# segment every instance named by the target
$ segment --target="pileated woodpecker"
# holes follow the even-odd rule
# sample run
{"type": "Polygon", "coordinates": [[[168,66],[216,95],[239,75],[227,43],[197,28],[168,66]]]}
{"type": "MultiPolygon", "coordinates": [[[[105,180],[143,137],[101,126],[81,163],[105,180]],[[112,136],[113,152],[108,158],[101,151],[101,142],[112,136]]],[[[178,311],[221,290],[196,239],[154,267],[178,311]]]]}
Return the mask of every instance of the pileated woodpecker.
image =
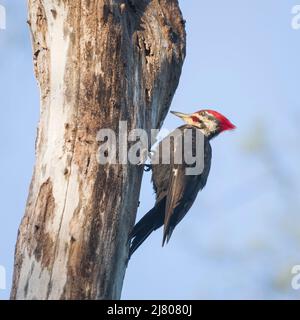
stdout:
{"type": "MultiPolygon", "coordinates": [[[[196,175],[186,175],[186,169],[192,165],[183,160],[181,164],[174,161],[174,154],[176,151],[176,143],[171,144],[171,160],[169,164],[162,163],[162,154],[158,152],[159,162],[151,165],[152,171],[152,178],[156,199],[155,205],[134,227],[129,238],[131,242],[129,256],[130,257],[152,232],[164,225],[163,240],[162,246],[166,241],[168,242],[176,225],[181,221],[193,204],[199,191],[203,189],[206,184],[210,169],[211,161],[211,151],[210,140],[226,130],[233,130],[235,127],[228,119],[218,112],[211,110],[202,110],[191,114],[187,114],[176,112],[170,112],[182,119],[186,124],[178,128],[182,132],[189,129],[192,131],[192,152],[195,156],[196,140],[196,133],[201,134],[204,139],[202,157],[202,165],[203,171],[196,175]]],[[[162,141],[158,144],[157,151],[162,148],[165,139],[170,139],[169,135],[162,141]]],[[[182,147],[179,152],[183,152],[182,147]]]]}

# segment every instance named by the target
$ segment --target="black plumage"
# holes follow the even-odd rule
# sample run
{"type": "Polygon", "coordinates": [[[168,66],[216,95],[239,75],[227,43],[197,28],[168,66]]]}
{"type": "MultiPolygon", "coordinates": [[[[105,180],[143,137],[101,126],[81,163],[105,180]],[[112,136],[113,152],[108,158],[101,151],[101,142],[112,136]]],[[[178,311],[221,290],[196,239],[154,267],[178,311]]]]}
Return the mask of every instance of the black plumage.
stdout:
{"type": "Polygon", "coordinates": [[[165,142],[170,140],[170,135],[174,136],[174,132],[160,142],[157,148],[160,152],[156,152],[152,160],[152,178],[155,194],[156,192],[156,201],[155,205],[134,227],[130,235],[131,242],[129,256],[131,256],[134,252],[145,240],[152,232],[164,225],[163,241],[163,245],[168,242],[176,225],[181,221],[193,204],[199,191],[203,189],[206,184],[210,169],[212,152],[209,141],[210,137],[203,135],[199,128],[189,125],[184,125],[179,127],[177,133],[182,133],[190,131],[192,137],[190,146],[181,148],[179,143],[181,138],[182,146],[187,146],[183,133],[177,140],[177,135],[171,140],[170,149],[170,163],[166,164],[163,163],[162,150],[165,142]],[[191,152],[194,157],[198,154],[195,147],[201,148],[200,152],[197,158],[198,164],[200,160],[203,168],[202,172],[196,175],[187,175],[186,169],[195,167],[195,164],[190,164],[185,161],[184,153],[191,152]],[[183,160],[181,164],[174,161],[178,155],[180,152],[183,160]],[[197,135],[202,139],[201,145],[197,139],[197,135]]]}

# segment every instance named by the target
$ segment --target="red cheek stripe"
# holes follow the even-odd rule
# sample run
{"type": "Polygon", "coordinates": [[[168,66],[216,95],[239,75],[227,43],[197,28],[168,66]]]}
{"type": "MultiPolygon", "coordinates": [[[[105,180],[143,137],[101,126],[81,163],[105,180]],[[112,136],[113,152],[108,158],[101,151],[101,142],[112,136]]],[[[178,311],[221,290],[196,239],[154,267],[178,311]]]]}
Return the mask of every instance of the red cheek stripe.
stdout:
{"type": "Polygon", "coordinates": [[[196,116],[192,116],[193,123],[194,122],[200,122],[200,119],[196,116]]]}

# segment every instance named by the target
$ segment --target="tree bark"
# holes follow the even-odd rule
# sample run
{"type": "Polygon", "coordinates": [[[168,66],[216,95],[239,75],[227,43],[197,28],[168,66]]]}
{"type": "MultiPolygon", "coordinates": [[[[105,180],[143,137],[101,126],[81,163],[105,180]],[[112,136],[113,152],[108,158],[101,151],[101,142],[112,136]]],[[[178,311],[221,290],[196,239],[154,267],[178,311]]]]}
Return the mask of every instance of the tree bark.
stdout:
{"type": "Polygon", "coordinates": [[[128,120],[128,130],[135,128],[150,129],[160,127],[166,115],[178,83],[185,54],[185,35],[184,24],[177,0],[29,0],[29,20],[32,36],[35,73],[40,87],[41,107],[40,120],[36,144],[36,161],[25,214],[20,227],[17,242],[11,299],[119,299],[126,268],[128,249],[128,234],[133,226],[138,205],[143,168],[135,165],[100,165],[96,158],[99,142],[95,139],[100,128],[109,128],[118,132],[119,120],[128,120]]]}

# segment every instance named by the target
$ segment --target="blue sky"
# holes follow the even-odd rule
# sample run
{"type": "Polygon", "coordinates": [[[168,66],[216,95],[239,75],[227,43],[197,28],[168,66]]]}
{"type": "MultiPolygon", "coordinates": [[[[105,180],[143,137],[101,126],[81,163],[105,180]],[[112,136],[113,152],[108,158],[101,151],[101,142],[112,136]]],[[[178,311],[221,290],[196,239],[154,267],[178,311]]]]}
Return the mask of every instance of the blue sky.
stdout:
{"type": "MultiPolygon", "coordinates": [[[[300,264],[300,213],[299,188],[300,181],[299,158],[299,143],[300,135],[298,122],[300,117],[299,83],[300,63],[300,32],[291,28],[291,9],[298,1],[280,0],[242,0],[215,1],[209,0],[181,0],[180,4],[186,21],[188,42],[187,55],[179,87],[172,104],[171,110],[190,112],[204,108],[216,109],[226,115],[238,128],[235,132],[227,133],[212,141],[213,159],[211,172],[207,186],[199,196],[189,213],[175,231],[169,244],[161,249],[162,231],[156,231],[135,254],[130,262],[124,284],[123,299],[164,298],[168,299],[229,298],[244,298],[295,299],[300,297],[300,292],[291,288],[291,270],[293,265],[300,264]]],[[[0,0],[7,10],[7,30],[0,30],[0,148],[2,156],[0,160],[0,264],[6,267],[8,285],[11,280],[14,247],[19,223],[24,211],[34,160],[34,145],[39,112],[38,90],[33,73],[29,32],[26,22],[26,2],[18,0],[0,0]]],[[[152,207],[154,198],[149,174],[145,173],[138,216],[140,217],[152,207]]],[[[169,114],[164,124],[165,128],[172,129],[180,125],[180,120],[169,114]]],[[[8,298],[9,288],[0,292],[0,298],[8,298]]]]}

